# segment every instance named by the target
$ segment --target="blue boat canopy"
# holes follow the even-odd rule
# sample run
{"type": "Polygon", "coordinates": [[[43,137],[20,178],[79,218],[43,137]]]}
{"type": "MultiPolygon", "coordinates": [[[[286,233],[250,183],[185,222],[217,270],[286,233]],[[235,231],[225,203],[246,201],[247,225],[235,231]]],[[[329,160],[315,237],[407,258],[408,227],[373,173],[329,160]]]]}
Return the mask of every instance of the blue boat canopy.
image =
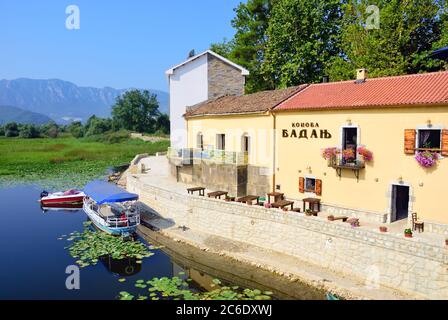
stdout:
{"type": "Polygon", "coordinates": [[[445,60],[447,60],[448,58],[448,47],[443,47],[445,48],[441,48],[432,52],[431,57],[438,59],[445,60]]]}
{"type": "Polygon", "coordinates": [[[91,182],[86,185],[83,191],[88,196],[92,199],[98,204],[110,203],[123,202],[129,201],[138,200],[138,194],[129,193],[123,189],[118,187],[114,184],[103,181],[96,180],[91,182]]]}

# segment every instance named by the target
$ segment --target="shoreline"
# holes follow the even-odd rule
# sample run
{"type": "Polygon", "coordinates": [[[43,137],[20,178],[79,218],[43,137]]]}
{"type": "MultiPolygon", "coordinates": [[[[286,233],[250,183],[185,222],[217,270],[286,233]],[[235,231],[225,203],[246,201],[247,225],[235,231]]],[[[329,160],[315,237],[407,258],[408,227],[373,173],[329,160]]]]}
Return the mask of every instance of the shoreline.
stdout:
{"type": "Polygon", "coordinates": [[[257,267],[294,281],[300,281],[315,288],[327,291],[346,299],[410,300],[417,299],[446,299],[439,278],[445,275],[444,270],[446,251],[437,244],[421,239],[405,240],[398,234],[383,234],[370,227],[352,228],[343,223],[329,223],[325,217],[309,217],[295,213],[286,215],[281,211],[189,195],[185,191],[186,185],[177,182],[170,174],[165,157],[150,157],[140,159],[144,172],[130,170],[125,174],[127,182],[126,187],[128,191],[139,194],[145,212],[142,216],[142,221],[163,236],[179,243],[184,243],[211,254],[257,267]],[[439,286],[441,290],[434,291],[435,286],[439,286]],[[416,268],[420,271],[417,275],[413,271],[416,268]]]}
{"type": "Polygon", "coordinates": [[[262,248],[249,245],[226,238],[219,237],[196,230],[188,229],[184,231],[177,225],[166,228],[167,220],[158,217],[153,213],[149,214],[145,213],[143,219],[144,223],[138,227],[138,234],[150,239],[157,238],[159,243],[170,241],[179,245],[185,245],[196,250],[204,252],[209,255],[221,258],[224,263],[228,262],[242,264],[270,273],[275,276],[281,277],[291,285],[299,283],[318,291],[329,292],[345,300],[393,300],[400,299],[413,300],[417,298],[395,290],[383,287],[377,288],[366,287],[363,283],[352,278],[328,271],[323,268],[301,260],[297,258],[262,248]],[[246,249],[240,250],[241,246],[246,249]]]}

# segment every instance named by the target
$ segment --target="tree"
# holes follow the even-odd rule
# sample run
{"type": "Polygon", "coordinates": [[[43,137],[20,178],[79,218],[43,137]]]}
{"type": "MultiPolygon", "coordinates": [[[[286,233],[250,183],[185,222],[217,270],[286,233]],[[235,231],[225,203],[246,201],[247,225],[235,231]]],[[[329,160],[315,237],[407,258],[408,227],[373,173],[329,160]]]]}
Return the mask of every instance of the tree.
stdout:
{"type": "Polygon", "coordinates": [[[274,2],[267,32],[267,41],[262,70],[266,78],[270,78],[274,83],[275,87],[287,87],[300,84],[320,81],[329,62],[330,58],[341,54],[340,26],[343,14],[341,0],[316,0],[312,1],[292,0],[279,0],[274,2]]]}
{"type": "Polygon", "coordinates": [[[99,135],[107,132],[112,130],[112,120],[110,119],[105,119],[96,117],[92,117],[88,120],[90,120],[89,124],[87,130],[86,128],[85,136],[99,135]]]}
{"type": "Polygon", "coordinates": [[[372,29],[366,28],[366,21],[372,13],[368,11],[369,1],[365,0],[357,0],[348,2],[344,8],[344,16],[341,31],[343,54],[333,57],[327,72],[333,80],[353,79],[356,68],[367,68],[372,77],[419,73],[427,71],[438,70],[442,62],[431,59],[429,55],[434,48],[434,44],[441,40],[441,34],[443,12],[446,11],[445,0],[440,1],[428,0],[380,0],[375,3],[379,8],[379,29],[372,29]]]}
{"type": "Polygon", "coordinates": [[[50,138],[57,138],[59,134],[59,126],[53,121],[46,124],[41,127],[41,130],[43,134],[50,138]]]}
{"type": "Polygon", "coordinates": [[[38,138],[40,135],[39,129],[35,126],[31,124],[26,124],[28,125],[24,125],[20,130],[20,134],[18,135],[22,138],[29,139],[38,138]]]}
{"type": "Polygon", "coordinates": [[[157,126],[157,131],[158,131],[164,134],[169,134],[170,132],[170,120],[168,115],[166,114],[160,114],[157,119],[156,128],[157,126]]]}
{"type": "Polygon", "coordinates": [[[156,95],[152,94],[146,90],[142,91],[138,90],[127,91],[123,96],[118,97],[116,103],[112,109],[112,119],[119,127],[127,130],[144,133],[143,132],[151,133],[155,131],[156,127],[156,119],[160,114],[158,108],[159,106],[156,95]]]}
{"type": "Polygon", "coordinates": [[[247,3],[241,3],[234,10],[236,15],[232,22],[232,26],[237,30],[234,38],[230,41],[225,40],[221,43],[210,45],[212,50],[249,70],[250,74],[247,78],[246,85],[246,92],[249,93],[267,89],[273,89],[273,82],[268,78],[264,78],[260,67],[264,59],[264,55],[266,43],[266,31],[268,27],[272,4],[273,0],[248,0],[247,3]]]}
{"type": "Polygon", "coordinates": [[[13,122],[9,123],[8,122],[5,126],[5,136],[8,137],[15,137],[19,136],[19,129],[17,123],[13,122]]]}
{"type": "Polygon", "coordinates": [[[70,132],[71,135],[76,138],[80,138],[83,137],[84,133],[84,130],[81,122],[77,121],[73,122],[67,126],[67,131],[70,132]]]}

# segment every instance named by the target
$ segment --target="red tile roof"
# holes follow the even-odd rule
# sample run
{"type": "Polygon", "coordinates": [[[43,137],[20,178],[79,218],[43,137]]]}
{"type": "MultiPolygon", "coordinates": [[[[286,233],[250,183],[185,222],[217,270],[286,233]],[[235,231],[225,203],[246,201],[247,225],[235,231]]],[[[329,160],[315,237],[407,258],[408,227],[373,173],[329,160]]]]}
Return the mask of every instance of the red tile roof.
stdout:
{"type": "Polygon", "coordinates": [[[313,84],[304,89],[277,106],[274,111],[291,110],[339,109],[377,108],[386,107],[419,106],[441,104],[448,104],[448,72],[441,72],[368,79],[363,83],[356,84],[355,81],[347,81],[317,84],[313,84]]]}
{"type": "Polygon", "coordinates": [[[306,87],[306,85],[303,85],[284,89],[264,91],[240,96],[231,95],[223,96],[200,103],[194,106],[188,107],[184,116],[187,118],[198,116],[207,116],[229,114],[234,114],[257,113],[269,111],[275,107],[280,103],[284,101],[306,87]]]}

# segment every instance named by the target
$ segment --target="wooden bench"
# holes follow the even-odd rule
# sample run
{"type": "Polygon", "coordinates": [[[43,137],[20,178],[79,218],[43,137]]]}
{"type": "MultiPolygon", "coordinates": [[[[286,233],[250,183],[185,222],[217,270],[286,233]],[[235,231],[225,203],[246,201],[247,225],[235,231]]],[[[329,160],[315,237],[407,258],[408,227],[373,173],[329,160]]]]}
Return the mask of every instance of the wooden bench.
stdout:
{"type": "Polygon", "coordinates": [[[328,216],[328,220],[330,221],[334,221],[341,220],[344,222],[346,222],[349,218],[346,216],[330,216],[332,215],[328,216]]]}
{"type": "Polygon", "coordinates": [[[187,190],[188,194],[194,195],[193,194],[195,193],[193,192],[198,192],[200,196],[204,196],[205,194],[205,188],[201,187],[194,187],[190,188],[187,188],[187,190]]]}
{"type": "Polygon", "coordinates": [[[222,196],[226,197],[228,194],[228,192],[224,191],[214,191],[216,192],[211,192],[206,195],[210,198],[221,199],[221,195],[222,196]]]}
{"type": "Polygon", "coordinates": [[[274,208],[280,208],[282,209],[288,206],[292,207],[291,208],[292,211],[293,209],[294,202],[292,201],[285,200],[282,200],[275,202],[270,205],[274,208]]]}
{"type": "Polygon", "coordinates": [[[245,203],[249,205],[252,205],[254,200],[256,200],[257,206],[259,203],[259,196],[249,195],[248,196],[242,197],[237,199],[237,202],[245,203]]]}
{"type": "Polygon", "coordinates": [[[281,200],[284,200],[284,193],[276,192],[272,192],[267,194],[268,203],[272,203],[270,202],[272,196],[274,199],[274,203],[281,200]]]}

